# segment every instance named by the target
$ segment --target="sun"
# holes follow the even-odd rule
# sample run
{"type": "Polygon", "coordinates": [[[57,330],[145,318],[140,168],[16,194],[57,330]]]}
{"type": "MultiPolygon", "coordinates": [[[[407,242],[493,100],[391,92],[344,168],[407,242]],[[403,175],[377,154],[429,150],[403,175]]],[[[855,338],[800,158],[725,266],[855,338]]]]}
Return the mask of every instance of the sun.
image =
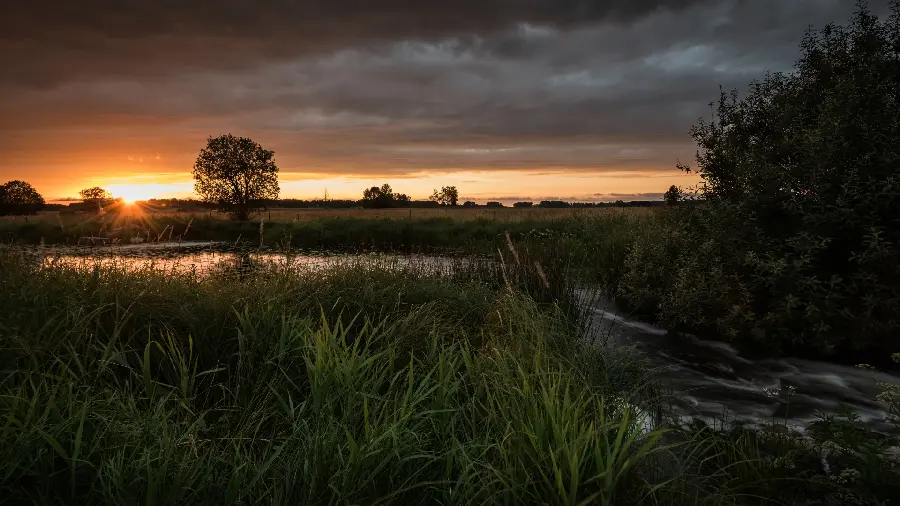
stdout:
{"type": "Polygon", "coordinates": [[[115,198],[121,198],[125,204],[131,205],[138,201],[147,200],[156,196],[155,188],[146,185],[134,184],[112,184],[105,187],[112,193],[115,198]]]}

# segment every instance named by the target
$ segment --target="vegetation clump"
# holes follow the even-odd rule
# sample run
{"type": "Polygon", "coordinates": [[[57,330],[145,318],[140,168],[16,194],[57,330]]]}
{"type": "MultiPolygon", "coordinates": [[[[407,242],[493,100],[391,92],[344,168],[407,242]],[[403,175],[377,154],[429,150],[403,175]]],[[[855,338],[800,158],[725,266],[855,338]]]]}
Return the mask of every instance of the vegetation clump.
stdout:
{"type": "Polygon", "coordinates": [[[679,206],[677,215],[634,245],[618,290],[622,300],[673,328],[726,336],[748,346],[783,352],[862,358],[887,357],[896,349],[900,323],[900,119],[900,4],[893,3],[891,15],[882,20],[862,6],[847,26],[830,26],[807,34],[801,45],[802,55],[791,74],[772,74],[751,86],[746,96],[723,92],[715,107],[713,121],[700,121],[691,132],[699,147],[695,169],[704,180],[691,206],[679,206]]]}

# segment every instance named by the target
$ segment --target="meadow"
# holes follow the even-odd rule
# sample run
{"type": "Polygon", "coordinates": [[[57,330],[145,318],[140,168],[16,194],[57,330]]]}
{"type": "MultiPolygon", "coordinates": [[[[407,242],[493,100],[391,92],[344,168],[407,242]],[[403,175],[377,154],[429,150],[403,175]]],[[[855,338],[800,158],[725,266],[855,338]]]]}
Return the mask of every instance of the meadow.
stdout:
{"type": "Polygon", "coordinates": [[[532,230],[566,230],[572,224],[587,220],[612,222],[639,218],[657,211],[646,208],[521,209],[507,208],[494,210],[482,209],[277,209],[261,213],[248,222],[231,221],[225,214],[213,212],[183,212],[145,208],[136,205],[119,207],[108,213],[43,212],[33,216],[0,216],[0,236],[6,243],[29,244],[75,244],[82,236],[112,236],[126,240],[142,234],[148,242],[177,239],[194,240],[236,241],[242,239],[249,243],[275,244],[288,238],[294,247],[371,250],[382,251],[445,250],[489,243],[508,232],[517,237],[532,230]]]}

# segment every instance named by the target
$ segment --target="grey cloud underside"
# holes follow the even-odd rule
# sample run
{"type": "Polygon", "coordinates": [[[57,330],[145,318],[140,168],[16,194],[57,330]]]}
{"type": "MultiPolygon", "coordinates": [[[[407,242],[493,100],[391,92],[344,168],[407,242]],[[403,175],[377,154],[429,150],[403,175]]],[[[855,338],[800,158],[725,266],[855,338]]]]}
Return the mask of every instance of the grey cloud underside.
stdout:
{"type": "Polygon", "coordinates": [[[6,2],[0,10],[0,63],[16,71],[7,75],[21,83],[50,85],[72,75],[89,75],[100,72],[128,75],[152,75],[166,69],[242,68],[252,64],[255,59],[280,60],[347,47],[372,45],[402,39],[434,40],[446,37],[491,33],[523,22],[569,28],[602,21],[627,22],[662,8],[677,10],[709,0],[384,0],[189,0],[95,0],[88,2],[61,2],[57,0],[30,0],[26,2],[6,2]]]}
{"type": "MultiPolygon", "coordinates": [[[[204,135],[232,131],[270,142],[287,168],[306,164],[356,166],[356,172],[465,167],[597,169],[667,167],[694,154],[687,129],[718,94],[718,87],[742,88],[768,71],[789,70],[805,27],[845,21],[854,8],[849,0],[695,0],[667,1],[529,0],[391,1],[333,0],[328,2],[250,1],[200,2],[95,0],[90,6],[40,0],[0,6],[0,65],[12,70],[0,76],[0,131],[0,152],[39,143],[48,130],[118,135],[122,128],[136,123],[156,133],[132,134],[147,146],[161,132],[176,133],[196,144],[204,135]]],[[[884,12],[887,0],[869,3],[884,12]]]]}

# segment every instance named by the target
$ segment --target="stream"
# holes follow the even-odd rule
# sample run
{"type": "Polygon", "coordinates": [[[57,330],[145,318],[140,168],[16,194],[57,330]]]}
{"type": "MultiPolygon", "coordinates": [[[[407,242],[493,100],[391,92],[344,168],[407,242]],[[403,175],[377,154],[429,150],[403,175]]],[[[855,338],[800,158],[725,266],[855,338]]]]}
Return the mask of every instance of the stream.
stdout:
{"type": "Polygon", "coordinates": [[[671,408],[684,419],[699,419],[709,423],[725,420],[732,423],[753,423],[773,420],[793,426],[801,431],[817,419],[817,412],[831,414],[840,413],[843,407],[850,408],[873,429],[886,432],[894,427],[884,419],[888,414],[877,400],[878,382],[900,384],[900,377],[877,371],[826,362],[793,358],[771,358],[751,360],[742,356],[738,350],[724,342],[681,336],[677,341],[668,336],[666,330],[626,317],[611,301],[598,301],[589,308],[593,330],[609,345],[632,345],[643,351],[657,371],[670,395],[671,408]]]}

